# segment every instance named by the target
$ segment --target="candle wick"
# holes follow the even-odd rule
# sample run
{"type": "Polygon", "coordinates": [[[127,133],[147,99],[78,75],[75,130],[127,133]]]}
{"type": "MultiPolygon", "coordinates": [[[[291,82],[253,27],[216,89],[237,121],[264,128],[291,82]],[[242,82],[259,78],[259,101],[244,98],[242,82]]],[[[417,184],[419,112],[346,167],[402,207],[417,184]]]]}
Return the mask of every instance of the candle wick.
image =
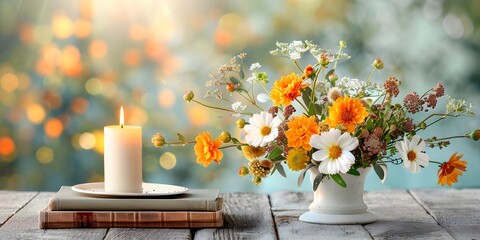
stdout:
{"type": "Polygon", "coordinates": [[[124,127],[124,125],[122,123],[121,126],[122,130],[124,127]]]}

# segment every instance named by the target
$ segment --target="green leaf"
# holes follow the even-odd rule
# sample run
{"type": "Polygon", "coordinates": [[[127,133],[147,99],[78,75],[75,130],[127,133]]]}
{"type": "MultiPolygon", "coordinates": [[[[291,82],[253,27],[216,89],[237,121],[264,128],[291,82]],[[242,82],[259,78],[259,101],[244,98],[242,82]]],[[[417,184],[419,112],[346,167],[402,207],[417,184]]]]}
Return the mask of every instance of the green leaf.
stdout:
{"type": "Polygon", "coordinates": [[[178,133],[177,134],[179,141],[183,143],[184,144],[188,143],[187,142],[186,139],[182,134],[178,133]]]}
{"type": "Polygon", "coordinates": [[[309,106],[311,102],[311,98],[312,92],[311,88],[305,88],[302,92],[302,98],[304,103],[308,106],[309,106]]]}
{"type": "Polygon", "coordinates": [[[245,75],[242,67],[241,69],[240,67],[239,76],[241,79],[245,79],[245,75]]]}
{"type": "Polygon", "coordinates": [[[317,104],[315,104],[315,107],[316,113],[322,113],[322,109],[323,109],[321,105],[317,104]]]}
{"type": "Polygon", "coordinates": [[[308,109],[308,115],[311,116],[316,115],[316,111],[315,104],[312,102],[310,102],[308,109]]]}
{"type": "MultiPolygon", "coordinates": [[[[239,140],[235,138],[231,138],[232,142],[235,144],[241,144],[239,140]]],[[[241,146],[237,146],[236,148],[241,151],[241,149],[242,151],[241,146]]]]}
{"type": "Polygon", "coordinates": [[[333,69],[330,70],[330,72],[329,70],[325,76],[325,79],[328,80],[329,80],[329,76],[333,74],[335,70],[333,69]]]}
{"type": "Polygon", "coordinates": [[[346,183],[342,177],[337,173],[338,174],[331,175],[331,177],[336,183],[345,188],[347,187],[346,183]]]}
{"type": "Polygon", "coordinates": [[[373,167],[378,177],[382,180],[384,179],[385,174],[383,170],[380,165],[376,164],[374,164],[373,167]]]}
{"type": "Polygon", "coordinates": [[[316,166],[312,163],[310,163],[305,167],[307,168],[303,169],[298,178],[297,184],[299,188],[301,186],[304,180],[306,173],[311,167],[316,166]]]}
{"type": "Polygon", "coordinates": [[[230,78],[230,82],[232,82],[234,84],[240,84],[241,86],[241,81],[235,77],[231,76],[230,78]]]}
{"type": "Polygon", "coordinates": [[[358,170],[353,168],[352,168],[346,173],[349,174],[356,176],[360,176],[360,174],[358,170]]]}
{"type": "Polygon", "coordinates": [[[280,148],[276,147],[268,154],[267,158],[271,160],[272,160],[278,157],[282,154],[283,154],[283,152],[280,148]]]}
{"type": "Polygon", "coordinates": [[[320,183],[323,179],[325,175],[323,173],[319,173],[315,178],[313,182],[313,191],[317,191],[316,190],[318,187],[320,183]]]}
{"type": "Polygon", "coordinates": [[[283,177],[287,178],[287,176],[283,167],[281,163],[275,163],[275,166],[277,170],[283,177]]]}

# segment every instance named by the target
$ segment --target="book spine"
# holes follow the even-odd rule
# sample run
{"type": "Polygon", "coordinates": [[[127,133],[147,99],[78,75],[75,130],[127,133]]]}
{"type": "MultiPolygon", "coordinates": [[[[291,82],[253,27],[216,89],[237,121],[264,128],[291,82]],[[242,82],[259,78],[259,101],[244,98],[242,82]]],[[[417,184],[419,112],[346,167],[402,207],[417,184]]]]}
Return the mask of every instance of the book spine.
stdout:
{"type": "Polygon", "coordinates": [[[86,199],[64,198],[62,199],[50,199],[48,206],[50,210],[55,211],[209,211],[213,212],[221,210],[222,203],[221,198],[210,200],[181,201],[181,203],[173,200],[168,202],[164,200],[161,204],[157,201],[153,200],[147,200],[140,203],[131,204],[133,203],[127,199],[118,200],[120,199],[113,200],[97,199],[86,199]]]}
{"type": "Polygon", "coordinates": [[[57,211],[41,211],[39,215],[39,227],[43,229],[52,228],[103,228],[126,227],[153,228],[200,228],[219,227],[223,226],[223,216],[221,211],[213,212],[93,212],[57,211]]]}

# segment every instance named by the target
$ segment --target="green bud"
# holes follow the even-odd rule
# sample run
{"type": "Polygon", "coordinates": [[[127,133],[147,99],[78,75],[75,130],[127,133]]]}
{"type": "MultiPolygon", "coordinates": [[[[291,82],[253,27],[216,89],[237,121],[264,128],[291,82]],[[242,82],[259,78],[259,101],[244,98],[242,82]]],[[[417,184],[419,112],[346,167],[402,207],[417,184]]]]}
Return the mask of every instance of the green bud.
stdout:
{"type": "Polygon", "coordinates": [[[424,129],[428,128],[427,127],[427,124],[425,122],[421,122],[419,126],[419,128],[424,129]]]}
{"type": "Polygon", "coordinates": [[[379,69],[379,70],[384,68],[384,64],[382,60],[379,58],[378,58],[374,60],[372,64],[372,66],[378,69],[379,69]]]}
{"type": "Polygon", "coordinates": [[[166,142],[163,136],[159,133],[155,134],[151,139],[152,144],[153,143],[155,147],[161,147],[165,146],[166,142]]]}
{"type": "Polygon", "coordinates": [[[249,174],[249,171],[247,167],[245,166],[240,166],[240,167],[238,171],[239,176],[245,176],[249,174]]]}
{"type": "Polygon", "coordinates": [[[236,123],[238,128],[243,129],[243,127],[244,127],[246,123],[244,119],[242,118],[241,118],[237,120],[236,123]]]}
{"type": "Polygon", "coordinates": [[[334,73],[332,73],[332,74],[328,76],[329,81],[332,82],[336,82],[334,81],[338,80],[338,76],[334,73]]]}
{"type": "Polygon", "coordinates": [[[472,131],[472,133],[470,134],[470,138],[475,141],[478,141],[480,138],[480,129],[479,129],[472,131]]]}
{"type": "Polygon", "coordinates": [[[188,91],[184,94],[183,99],[188,102],[192,100],[194,98],[194,94],[193,91],[188,91]]]}
{"type": "Polygon", "coordinates": [[[261,183],[262,182],[262,178],[258,177],[254,177],[252,180],[253,183],[257,185],[261,183]]]}
{"type": "Polygon", "coordinates": [[[222,142],[227,143],[231,141],[231,135],[228,131],[224,131],[220,134],[219,138],[222,142]]]}
{"type": "Polygon", "coordinates": [[[342,48],[346,48],[347,47],[347,43],[345,41],[341,40],[340,42],[339,40],[339,44],[342,48]]]}

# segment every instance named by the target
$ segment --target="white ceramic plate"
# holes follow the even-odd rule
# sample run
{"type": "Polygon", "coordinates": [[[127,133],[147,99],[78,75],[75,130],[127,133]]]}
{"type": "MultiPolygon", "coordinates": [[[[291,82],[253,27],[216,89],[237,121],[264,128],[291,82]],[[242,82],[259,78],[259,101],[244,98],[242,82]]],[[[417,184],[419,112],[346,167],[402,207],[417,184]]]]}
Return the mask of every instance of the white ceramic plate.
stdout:
{"type": "Polygon", "coordinates": [[[86,183],[75,185],[71,187],[72,190],[77,192],[87,194],[101,196],[124,197],[138,197],[161,196],[165,196],[181,194],[187,192],[189,189],[185,187],[165,184],[147,183],[142,183],[142,193],[134,193],[112,192],[105,192],[104,186],[104,182],[94,182],[92,183],[86,183]]]}

